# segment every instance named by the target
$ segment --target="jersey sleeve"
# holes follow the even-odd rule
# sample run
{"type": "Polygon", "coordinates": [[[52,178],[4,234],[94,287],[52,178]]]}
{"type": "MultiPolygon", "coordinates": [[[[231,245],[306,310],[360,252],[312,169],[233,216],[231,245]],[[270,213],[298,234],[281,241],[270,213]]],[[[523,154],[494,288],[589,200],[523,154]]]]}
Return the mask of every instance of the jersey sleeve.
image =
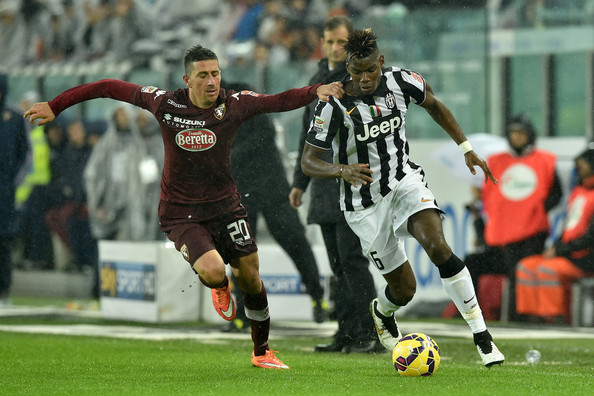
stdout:
{"type": "Polygon", "coordinates": [[[297,109],[310,103],[317,98],[316,90],[321,84],[292,89],[273,95],[261,94],[251,91],[230,92],[230,100],[238,102],[245,117],[250,117],[255,115],[264,113],[283,112],[297,109]]]}
{"type": "Polygon", "coordinates": [[[135,104],[135,94],[141,88],[138,85],[123,81],[112,79],[104,79],[98,81],[78,86],[67,90],[58,95],[52,100],[48,102],[48,104],[56,116],[66,109],[81,102],[98,98],[110,98],[130,103],[135,104]]]}
{"type": "Polygon", "coordinates": [[[142,86],[137,89],[134,95],[133,101],[132,103],[149,111],[154,114],[156,114],[161,105],[161,103],[164,99],[167,91],[154,86],[142,86]]]}
{"type": "Polygon", "coordinates": [[[330,150],[332,147],[332,142],[338,130],[338,126],[341,119],[341,111],[336,101],[333,97],[330,97],[330,102],[319,101],[315,109],[313,118],[306,136],[306,142],[311,145],[326,150],[330,150]]]}
{"type": "Polygon", "coordinates": [[[418,73],[405,69],[401,69],[400,74],[402,85],[401,85],[403,92],[412,98],[416,104],[421,104],[424,102],[426,94],[426,83],[424,78],[418,73]]]}

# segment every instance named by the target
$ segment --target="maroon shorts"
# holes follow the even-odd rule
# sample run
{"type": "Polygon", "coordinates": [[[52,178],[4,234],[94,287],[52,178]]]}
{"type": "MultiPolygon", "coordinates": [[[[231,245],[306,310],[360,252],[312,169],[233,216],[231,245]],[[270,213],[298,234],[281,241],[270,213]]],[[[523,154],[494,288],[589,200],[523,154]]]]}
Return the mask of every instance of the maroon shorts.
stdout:
{"type": "Polygon", "coordinates": [[[235,197],[223,201],[204,205],[194,205],[176,204],[164,201],[160,201],[158,212],[161,229],[171,241],[175,243],[175,247],[192,267],[198,258],[208,251],[216,249],[223,259],[225,263],[229,263],[231,259],[245,256],[258,250],[251,228],[248,222],[248,217],[245,208],[241,205],[239,197],[235,197]]]}

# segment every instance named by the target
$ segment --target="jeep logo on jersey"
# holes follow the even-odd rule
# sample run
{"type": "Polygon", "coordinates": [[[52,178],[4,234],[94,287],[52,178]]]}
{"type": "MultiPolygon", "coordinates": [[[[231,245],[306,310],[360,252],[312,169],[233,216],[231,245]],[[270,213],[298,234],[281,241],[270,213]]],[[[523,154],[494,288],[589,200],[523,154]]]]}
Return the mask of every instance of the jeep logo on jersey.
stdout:
{"type": "Polygon", "coordinates": [[[377,140],[380,135],[392,134],[399,130],[402,122],[400,116],[396,115],[397,116],[391,115],[387,117],[379,118],[370,123],[363,124],[363,134],[357,134],[356,137],[358,141],[365,142],[369,142],[377,140]],[[393,118],[388,118],[391,116],[393,118]]]}
{"type": "Polygon", "coordinates": [[[216,135],[211,131],[207,129],[188,129],[180,132],[175,136],[176,143],[179,147],[187,151],[196,152],[208,150],[216,144],[216,135]]]}

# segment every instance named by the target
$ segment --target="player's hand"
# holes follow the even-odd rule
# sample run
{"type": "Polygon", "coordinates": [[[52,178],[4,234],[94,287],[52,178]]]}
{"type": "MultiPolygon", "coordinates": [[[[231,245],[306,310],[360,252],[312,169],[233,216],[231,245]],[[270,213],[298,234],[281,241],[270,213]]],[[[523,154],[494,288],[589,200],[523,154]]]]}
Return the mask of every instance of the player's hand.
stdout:
{"type": "Polygon", "coordinates": [[[302,204],[302,196],[304,192],[303,190],[299,188],[293,187],[290,192],[289,194],[289,198],[290,204],[293,209],[298,209],[302,204]]]}
{"type": "Polygon", "coordinates": [[[371,183],[375,180],[370,176],[374,172],[369,168],[369,164],[362,164],[358,163],[356,164],[344,165],[344,168],[342,172],[342,178],[351,184],[355,187],[358,187],[358,182],[365,186],[367,183],[371,183]]]}
{"type": "Polygon", "coordinates": [[[39,119],[38,125],[43,125],[49,123],[55,119],[55,115],[49,106],[48,102],[37,102],[29,109],[24,113],[24,118],[30,117],[31,124],[35,124],[35,120],[39,119]]]}
{"type": "Polygon", "coordinates": [[[332,96],[338,99],[342,98],[345,93],[341,82],[334,82],[329,84],[319,86],[316,92],[320,100],[325,101],[329,101],[329,96],[332,96]]]}
{"type": "Polygon", "coordinates": [[[485,177],[485,183],[487,183],[490,179],[494,184],[498,184],[498,180],[494,177],[490,169],[485,161],[473,151],[470,151],[464,154],[466,164],[472,174],[476,176],[476,171],[473,167],[478,166],[482,169],[485,177]]]}

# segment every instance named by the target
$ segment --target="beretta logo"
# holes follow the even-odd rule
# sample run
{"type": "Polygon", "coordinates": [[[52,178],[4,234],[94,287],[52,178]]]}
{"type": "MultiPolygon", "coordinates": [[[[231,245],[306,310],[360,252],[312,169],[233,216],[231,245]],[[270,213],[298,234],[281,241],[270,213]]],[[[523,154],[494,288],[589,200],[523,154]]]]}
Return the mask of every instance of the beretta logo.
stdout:
{"type": "Polygon", "coordinates": [[[195,152],[208,150],[216,144],[216,135],[211,131],[207,129],[188,129],[180,132],[176,135],[176,144],[181,148],[185,150],[195,152]]]}

